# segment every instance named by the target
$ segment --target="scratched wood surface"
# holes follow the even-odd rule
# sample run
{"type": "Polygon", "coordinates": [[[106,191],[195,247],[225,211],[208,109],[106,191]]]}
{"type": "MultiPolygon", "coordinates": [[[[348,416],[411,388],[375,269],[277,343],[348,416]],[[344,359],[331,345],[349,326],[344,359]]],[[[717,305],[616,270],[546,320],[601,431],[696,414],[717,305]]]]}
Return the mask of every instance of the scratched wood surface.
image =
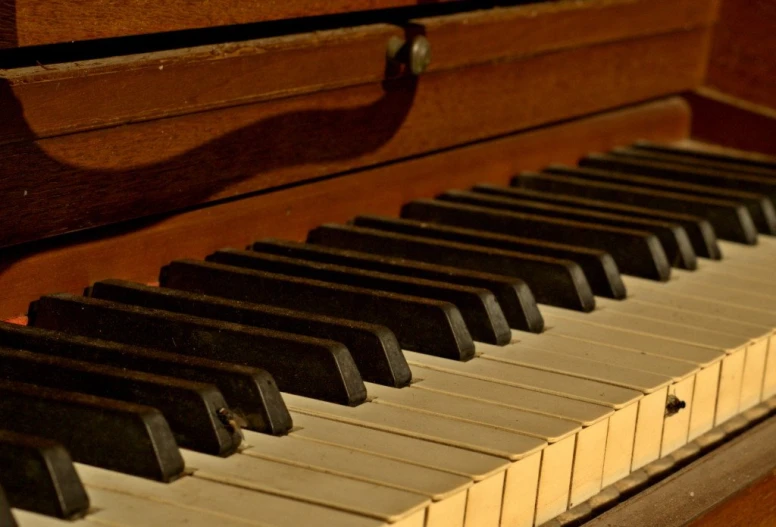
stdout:
{"type": "Polygon", "coordinates": [[[0,48],[6,48],[135,35],[305,17],[436,3],[455,0],[214,0],[209,1],[193,0],[160,1],[156,0],[123,0],[119,2],[103,0],[0,0],[0,48]]]}
{"type": "MultiPolygon", "coordinates": [[[[0,245],[8,245],[119,221],[161,213],[417,155],[691,89],[701,82],[709,30],[702,28],[597,45],[431,73],[424,76],[313,93],[303,97],[287,98],[37,140],[0,146],[0,192],[5,202],[0,211],[0,245]]],[[[23,122],[24,109],[16,106],[7,115],[23,122]]]]}
{"type": "Polygon", "coordinates": [[[134,222],[124,226],[0,251],[0,320],[25,313],[28,302],[43,294],[58,291],[78,292],[93,281],[113,277],[150,282],[156,280],[159,268],[174,258],[201,257],[223,246],[240,247],[261,236],[303,240],[308,230],[324,222],[342,222],[359,213],[396,215],[402,203],[414,198],[432,196],[445,189],[468,186],[478,182],[506,183],[517,170],[537,169],[553,162],[572,163],[590,151],[603,150],[642,138],[658,141],[674,141],[686,137],[689,130],[689,109],[680,98],[663,100],[518,134],[503,138],[292,188],[258,195],[145,222],[134,222]]]}

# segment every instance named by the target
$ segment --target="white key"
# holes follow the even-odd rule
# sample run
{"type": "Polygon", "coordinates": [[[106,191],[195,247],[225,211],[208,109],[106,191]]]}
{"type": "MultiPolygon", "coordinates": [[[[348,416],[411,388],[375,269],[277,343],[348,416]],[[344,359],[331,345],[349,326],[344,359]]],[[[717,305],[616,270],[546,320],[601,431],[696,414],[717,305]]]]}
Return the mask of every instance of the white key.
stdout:
{"type": "Polygon", "coordinates": [[[161,483],[98,468],[76,463],[76,469],[90,496],[93,488],[126,494],[149,501],[149,508],[158,502],[200,512],[206,515],[217,514],[239,518],[248,524],[269,525],[280,527],[291,527],[315,523],[353,527],[375,527],[386,525],[383,521],[297,500],[187,476],[168,484],[161,483]]]}
{"type": "Polygon", "coordinates": [[[720,368],[716,363],[722,362],[722,377],[707,374],[701,377],[702,382],[692,381],[695,386],[692,399],[704,404],[691,406],[689,414],[683,411],[670,418],[673,423],[667,430],[685,438],[668,438],[667,444],[676,445],[689,438],[689,423],[687,432],[682,432],[678,426],[687,418],[696,429],[705,431],[712,428],[719,417],[724,416],[732,409],[737,410],[739,404],[746,346],[735,349],[715,349],[710,345],[686,343],[681,340],[686,331],[684,326],[654,323],[649,325],[645,320],[622,317],[622,325],[632,329],[622,329],[614,325],[618,322],[617,314],[602,311],[590,313],[590,320],[572,320],[573,315],[557,316],[555,312],[548,312],[544,318],[561,335],[571,338],[628,347],[649,354],[656,354],[690,362],[703,368],[720,368]],[[637,323],[643,323],[644,327],[651,326],[652,331],[661,331],[660,337],[633,329],[637,323]],[[596,314],[602,322],[598,324],[590,322],[596,314]],[[714,393],[714,397],[707,397],[709,392],[714,393]],[[711,402],[716,400],[716,409],[711,402]]]}
{"type": "MultiPolygon", "coordinates": [[[[646,399],[635,391],[588,380],[497,361],[478,358],[462,363],[405,351],[410,367],[458,375],[484,381],[545,393],[554,397],[558,414],[589,426],[578,436],[577,455],[594,460],[586,464],[575,464],[572,483],[571,504],[577,504],[598,491],[603,482],[618,479],[629,473],[631,464],[636,426],[637,405],[646,399]],[[598,424],[594,426],[593,415],[579,413],[579,403],[592,401],[611,410],[619,410],[619,414],[609,414],[610,418],[608,425],[598,424]],[[600,460],[600,438],[604,436],[604,427],[606,432],[604,470],[600,474],[595,466],[600,460]],[[606,445],[617,445],[609,450],[606,445]]],[[[492,398],[498,404],[504,404],[509,398],[504,389],[494,386],[482,387],[461,381],[445,390],[464,392],[470,395],[480,392],[479,398],[492,398]]],[[[657,426],[661,426],[666,394],[665,390],[650,397],[648,407],[657,407],[657,426]]],[[[659,436],[654,447],[654,457],[659,454],[659,436]]],[[[648,437],[654,437],[655,423],[651,423],[652,429],[648,437]]],[[[439,389],[436,384],[431,384],[431,389],[439,389]]],[[[586,406],[586,412],[596,409],[586,406]]],[[[422,389],[423,381],[417,384],[422,389]]]]}
{"type": "Polygon", "coordinates": [[[392,460],[397,460],[468,477],[476,482],[468,491],[466,508],[468,521],[467,525],[489,525],[500,512],[502,518],[509,519],[509,525],[532,526],[541,454],[535,454],[515,463],[492,456],[415,438],[308,415],[292,412],[295,427],[293,434],[308,440],[343,446],[362,452],[366,452],[392,460]]]}
{"type": "Polygon", "coordinates": [[[59,527],[76,526],[80,527],[84,526],[93,527],[94,523],[89,523],[84,519],[73,521],[68,521],[30,512],[25,510],[17,509],[12,509],[13,515],[16,520],[19,527],[59,527]]]}
{"type": "Polygon", "coordinates": [[[424,495],[433,501],[428,511],[427,527],[463,525],[467,492],[473,481],[468,478],[377,456],[342,447],[306,440],[301,436],[297,437],[293,431],[286,437],[277,437],[245,431],[245,439],[247,447],[241,451],[242,455],[275,461],[305,468],[424,495]]]}
{"type": "MultiPolygon", "coordinates": [[[[498,525],[502,512],[501,502],[496,504],[486,496],[496,489],[502,489],[504,509],[508,514],[515,515],[514,509],[506,510],[514,505],[509,490],[522,491],[523,495],[518,497],[525,501],[525,488],[533,489],[534,496],[538,485],[538,470],[533,471],[547,443],[539,439],[504,431],[491,427],[454,420],[431,414],[426,414],[374,403],[368,403],[352,408],[284,393],[284,400],[293,412],[320,417],[413,438],[420,439],[500,457],[513,462],[505,472],[484,480],[470,490],[469,503],[473,502],[471,494],[476,492],[476,507],[467,508],[465,523],[467,527],[498,525]]],[[[517,519],[524,525],[528,515],[533,522],[533,508],[520,510],[517,519]]]]}
{"type": "Polygon", "coordinates": [[[227,458],[220,458],[182,449],[182,454],[188,468],[193,471],[193,477],[247,489],[251,489],[337,509],[393,523],[410,517],[428,508],[431,502],[427,497],[414,493],[334,475],[243,455],[233,455],[227,458]]]}

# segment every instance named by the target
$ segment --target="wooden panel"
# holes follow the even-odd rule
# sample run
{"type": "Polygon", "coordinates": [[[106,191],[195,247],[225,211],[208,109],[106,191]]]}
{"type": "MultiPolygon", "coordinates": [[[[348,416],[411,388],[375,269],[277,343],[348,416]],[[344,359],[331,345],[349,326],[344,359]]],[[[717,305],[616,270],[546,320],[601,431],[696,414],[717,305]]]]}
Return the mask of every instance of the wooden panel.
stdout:
{"type": "Polygon", "coordinates": [[[324,222],[344,221],[359,213],[396,214],[401,204],[413,198],[428,197],[448,188],[467,186],[477,182],[505,183],[519,169],[537,169],[551,162],[572,163],[591,150],[603,150],[641,138],[659,141],[673,141],[685,138],[689,130],[689,111],[682,99],[673,98],[529,132],[324,181],[269,193],[184,213],[151,223],[138,223],[109,235],[74,236],[22,248],[0,250],[0,319],[24,313],[28,302],[43,294],[58,291],[77,292],[95,280],[117,277],[148,282],[155,280],[160,267],[176,257],[201,257],[218,248],[230,245],[240,247],[256,238],[270,236],[301,240],[308,230],[324,222]]]}
{"type": "Polygon", "coordinates": [[[567,0],[525,5],[511,8],[485,10],[454,15],[413,20],[423,31],[433,46],[433,59],[429,71],[461,66],[479,61],[529,55],[556,50],[588,45],[600,42],[627,39],[697,27],[708,26],[715,22],[719,6],[719,0],[599,0],[571,1],[567,0]]]}
{"type": "MultiPolygon", "coordinates": [[[[159,213],[416,155],[685,90],[696,86],[702,78],[708,31],[700,29],[563,51],[523,59],[431,73],[416,80],[407,78],[380,85],[374,84],[124,126],[0,147],[0,191],[5,203],[0,210],[0,245],[6,245],[132,218],[159,213]]],[[[22,108],[15,108],[11,118],[21,119],[22,108]]]]}
{"type": "Polygon", "coordinates": [[[691,523],[691,527],[726,527],[738,525],[745,525],[749,527],[770,527],[776,524],[776,470],[763,479],[736,494],[729,499],[691,523]]]}
{"type": "MultiPolygon", "coordinates": [[[[397,26],[373,25],[350,28],[96,60],[13,69],[3,74],[11,93],[0,94],[0,106],[11,94],[24,112],[24,123],[12,119],[0,121],[0,144],[34,136],[40,138],[107,126],[153,119],[371,82],[380,82],[386,73],[386,44],[391,36],[404,34],[397,26]]],[[[585,2],[566,1],[477,11],[412,21],[407,33],[424,32],[431,42],[433,57],[431,71],[518,57],[710,25],[714,18],[717,0],[589,0],[585,2]]]]}
{"type": "Polygon", "coordinates": [[[776,81],[776,2],[772,0],[723,0],[720,14],[720,18],[714,32],[706,84],[731,96],[776,109],[776,90],[773,85],[776,81]]]}
{"type": "Polygon", "coordinates": [[[0,49],[7,48],[171,31],[257,22],[359,11],[409,6],[454,0],[252,0],[213,0],[209,1],[191,0],[162,1],[154,0],[123,0],[119,2],[99,0],[0,0],[0,49]]]}
{"type": "Polygon", "coordinates": [[[776,110],[748,102],[707,88],[703,88],[685,96],[693,110],[692,136],[697,139],[733,148],[758,152],[776,156],[776,110]]]}

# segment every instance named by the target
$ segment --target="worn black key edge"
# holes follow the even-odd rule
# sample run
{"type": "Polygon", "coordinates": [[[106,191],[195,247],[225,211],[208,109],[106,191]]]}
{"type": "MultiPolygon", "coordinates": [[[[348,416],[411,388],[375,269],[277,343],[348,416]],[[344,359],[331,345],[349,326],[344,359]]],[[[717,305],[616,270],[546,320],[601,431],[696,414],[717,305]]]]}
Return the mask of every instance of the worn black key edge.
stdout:
{"type": "Polygon", "coordinates": [[[223,264],[335,283],[449,302],[456,306],[461,313],[473,339],[490,344],[505,345],[511,343],[511,332],[500,306],[491,292],[482,288],[476,288],[435,281],[323,263],[255,251],[243,251],[235,249],[223,249],[209,255],[206,260],[223,264]]]}
{"type": "Polygon", "coordinates": [[[349,249],[364,250],[385,255],[517,277],[525,280],[533,292],[538,302],[587,312],[595,308],[595,299],[586,277],[580,266],[571,260],[558,259],[486,248],[480,246],[441,241],[417,236],[410,236],[349,225],[325,224],[309,232],[307,240],[311,243],[349,249]]]}
{"type": "Polygon", "coordinates": [[[396,334],[402,348],[456,360],[468,360],[474,356],[474,343],[457,308],[449,303],[300,278],[193,260],[177,260],[168,265],[160,276],[161,286],[250,302],[263,303],[385,325],[396,334]]]}
{"type": "Polygon", "coordinates": [[[352,225],[407,235],[494,248],[507,251],[520,252],[574,261],[581,267],[595,295],[617,299],[625,298],[628,294],[616,263],[609,253],[601,250],[517,237],[486,231],[470,229],[441,224],[418,221],[404,218],[390,218],[367,215],[360,215],[352,221],[352,225]]]}
{"type": "Polygon", "coordinates": [[[36,326],[184,354],[190,354],[211,359],[264,368],[272,374],[280,390],[347,405],[357,405],[366,400],[366,388],[347,348],[341,343],[175,313],[67,294],[41,296],[29,321],[36,326]]]}
{"type": "Polygon", "coordinates": [[[4,430],[0,427],[0,482],[6,493],[6,498],[12,507],[62,519],[78,519],[87,513],[90,504],[88,496],[74,467],[70,455],[62,445],[54,441],[32,435],[21,434],[4,430]]]}
{"type": "Polygon", "coordinates": [[[0,419],[4,429],[19,433],[41,436],[61,443],[69,452],[74,461],[166,483],[183,476],[184,462],[168,424],[161,412],[151,407],[22,383],[0,380],[0,419]]]}
{"type": "Polygon", "coordinates": [[[0,345],[84,361],[187,379],[216,385],[225,397],[230,410],[239,417],[246,429],[277,435],[286,434],[293,426],[290,414],[271,375],[266,370],[135,346],[40,328],[0,322],[0,345]]]}
{"type": "Polygon", "coordinates": [[[153,407],[161,411],[170,426],[177,443],[182,447],[213,455],[226,456],[236,452],[241,442],[240,430],[224,422],[218,414],[228,415],[228,409],[222,396],[215,386],[211,385],[75,360],[23,350],[0,347],[0,379],[37,385],[65,391],[69,391],[153,407]]]}
{"type": "Polygon", "coordinates": [[[158,309],[229,322],[322,338],[343,343],[349,349],[364,380],[393,387],[402,387],[411,383],[411,372],[394,333],[384,326],[325,316],[304,312],[204,295],[176,289],[149,286],[121,280],[106,280],[95,283],[89,290],[87,295],[96,298],[158,309]]]}
{"type": "Polygon", "coordinates": [[[523,173],[516,176],[510,181],[513,186],[574,194],[606,201],[632,204],[648,208],[684,212],[701,215],[713,225],[719,239],[755,246],[757,242],[757,232],[748,210],[744,205],[728,200],[720,200],[642,188],[626,185],[596,181],[586,178],[556,173],[544,172],[539,174],[523,173]]]}
{"type": "Polygon", "coordinates": [[[315,261],[396,274],[411,276],[489,289],[495,296],[511,328],[537,333],[543,332],[544,323],[532,292],[525,282],[517,278],[428,263],[354,251],[345,250],[313,244],[274,239],[263,239],[253,243],[249,248],[254,250],[315,261]]]}
{"type": "Polygon", "coordinates": [[[575,196],[567,194],[546,192],[519,187],[505,187],[492,184],[478,184],[471,188],[473,192],[507,197],[516,196],[551,203],[561,204],[595,210],[639,217],[651,218],[678,223],[684,227],[697,257],[717,260],[721,259],[721,252],[717,243],[716,234],[711,224],[704,217],[662,210],[634,206],[575,196]]]}
{"type": "Polygon", "coordinates": [[[609,252],[615,260],[620,272],[658,281],[667,281],[670,277],[671,269],[661,243],[655,235],[646,231],[620,228],[537,215],[511,212],[490,208],[433,200],[416,200],[404,205],[401,213],[403,217],[424,221],[447,224],[511,235],[517,235],[526,230],[538,238],[563,243],[572,242],[577,245],[600,249],[609,252]]]}
{"type": "Polygon", "coordinates": [[[645,218],[635,218],[615,213],[595,211],[570,205],[559,205],[526,198],[499,196],[490,196],[470,191],[451,190],[438,195],[436,199],[446,201],[509,211],[540,215],[595,224],[647,231],[656,235],[660,241],[671,266],[687,270],[697,270],[696,255],[685,229],[679,223],[645,218]]]}

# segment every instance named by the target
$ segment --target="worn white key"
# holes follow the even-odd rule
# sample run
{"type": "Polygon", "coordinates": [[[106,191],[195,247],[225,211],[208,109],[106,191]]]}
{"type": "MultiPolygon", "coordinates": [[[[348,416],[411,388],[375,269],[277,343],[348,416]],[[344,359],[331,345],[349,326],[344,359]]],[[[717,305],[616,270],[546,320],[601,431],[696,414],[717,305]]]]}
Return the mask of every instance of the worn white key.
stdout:
{"type": "Polygon", "coordinates": [[[319,417],[292,412],[295,427],[291,435],[324,444],[345,447],[351,450],[368,453],[389,460],[430,468],[450,474],[461,475],[476,482],[468,490],[466,500],[466,511],[469,518],[469,525],[477,525],[476,519],[484,520],[483,525],[488,525],[488,518],[492,518],[501,510],[502,504],[520,504],[517,514],[511,515],[517,524],[531,525],[535,498],[528,498],[530,492],[536,493],[540,453],[529,456],[530,460],[524,460],[514,463],[492,456],[428,441],[319,417]],[[505,481],[519,480],[520,485],[505,485],[505,481]],[[524,507],[527,498],[531,505],[528,510],[524,507]],[[533,462],[537,465],[536,470],[531,472],[533,462]]]}
{"type": "MultiPolygon", "coordinates": [[[[468,398],[462,398],[444,393],[409,388],[398,389],[366,383],[375,404],[385,404],[424,414],[444,416],[470,423],[477,423],[542,439],[550,444],[543,450],[537,502],[536,522],[543,518],[549,519],[566,510],[568,504],[576,436],[581,429],[579,424],[571,421],[491,404],[468,398]]],[[[581,459],[580,464],[587,464],[591,460],[581,459]]]]}
{"type": "Polygon", "coordinates": [[[93,527],[95,524],[84,519],[73,521],[68,521],[30,512],[25,510],[12,508],[12,512],[16,520],[19,527],[62,527],[75,526],[80,527],[84,526],[93,527]]]}
{"type": "MultiPolygon", "coordinates": [[[[511,505],[507,489],[520,489],[527,486],[536,490],[538,483],[538,469],[535,474],[530,470],[534,462],[516,463],[520,461],[542,456],[542,451],[547,443],[541,440],[486,426],[451,419],[431,414],[425,414],[381,404],[368,403],[352,408],[284,393],[284,399],[292,411],[392,433],[461,448],[506,459],[513,462],[504,474],[499,474],[500,479],[489,478],[474,486],[470,492],[469,503],[473,502],[471,494],[477,490],[477,497],[482,498],[495,489],[502,489],[504,509],[511,505]],[[520,481],[520,485],[515,485],[513,478],[520,481]]],[[[499,524],[502,511],[501,504],[495,505],[491,499],[476,500],[477,506],[466,510],[465,527],[482,527],[499,524]]],[[[529,511],[522,509],[521,514],[528,515],[529,511]]],[[[529,513],[533,521],[533,507],[529,513]]]]}
{"type": "MultiPolygon", "coordinates": [[[[645,398],[636,391],[584,379],[497,361],[478,358],[462,363],[410,352],[405,352],[411,367],[418,367],[541,392],[579,402],[593,402],[619,412],[611,415],[608,423],[604,467],[600,478],[602,484],[612,482],[628,474],[631,466],[637,420],[637,404],[645,403],[645,421],[647,414],[655,417],[658,422],[652,422],[649,437],[654,438],[655,425],[661,428],[666,394],[665,390],[659,390],[645,398]]],[[[592,465],[589,472],[575,466],[572,488],[571,502],[576,504],[591,493],[597,492],[599,477],[592,465]]],[[[598,451],[592,445],[588,451],[588,445],[594,444],[603,434],[603,424],[581,433],[582,443],[578,443],[577,451],[590,455],[598,451]]],[[[652,440],[651,450],[654,457],[659,454],[660,438],[652,440]]],[[[574,419],[585,419],[581,415],[574,416],[572,407],[566,407],[564,416],[574,419]]],[[[488,389],[495,395],[499,392],[496,388],[488,389]]]]}
{"type": "Polygon", "coordinates": [[[540,349],[557,354],[582,358],[600,363],[604,363],[657,374],[668,377],[676,382],[698,372],[700,368],[692,363],[655,355],[646,355],[638,350],[624,347],[619,347],[595,342],[567,339],[551,331],[540,334],[529,333],[520,331],[513,331],[513,344],[522,343],[534,349],[540,349]]]}
{"type": "MultiPolygon", "coordinates": [[[[495,414],[500,421],[487,421],[494,426],[516,426],[516,422],[521,419],[521,414],[503,410],[526,409],[531,413],[524,413],[535,426],[528,429],[522,424],[519,429],[539,436],[551,443],[561,440],[572,432],[576,434],[576,441],[569,493],[569,503],[575,504],[585,500],[599,491],[601,487],[601,478],[609,416],[613,412],[609,408],[511,386],[417,366],[412,366],[414,383],[412,387],[414,391],[427,392],[423,398],[445,396],[436,402],[433,411],[448,412],[447,408],[452,407],[460,411],[469,406],[472,415],[469,419],[482,420],[487,414],[495,414]],[[478,404],[471,406],[470,400],[478,404]]],[[[557,470],[557,462],[550,458],[562,450],[564,460],[566,447],[545,450],[540,481],[540,497],[545,501],[545,482],[553,481],[553,488],[565,488],[569,485],[557,484],[558,476],[564,472],[557,470]],[[555,469],[549,472],[549,467],[554,465],[555,469]]],[[[406,352],[410,360],[418,355],[411,352],[406,352]]],[[[412,392],[405,390],[405,398],[412,396],[412,392]]]]}
{"type": "Polygon", "coordinates": [[[242,455],[234,455],[227,458],[220,458],[182,449],[182,454],[188,468],[194,471],[193,477],[248,489],[252,489],[366,516],[393,523],[410,517],[415,513],[426,510],[432,501],[425,496],[414,493],[276,462],[242,455]]]}
{"type": "Polygon", "coordinates": [[[427,513],[427,527],[463,525],[467,492],[473,481],[468,478],[377,456],[342,447],[311,441],[297,436],[292,432],[286,437],[277,437],[245,431],[246,448],[241,451],[242,455],[275,461],[313,470],[419,494],[427,497],[433,501],[427,513]]]}
{"type": "Polygon", "coordinates": [[[102,489],[125,494],[149,500],[151,506],[157,502],[202,512],[208,515],[217,514],[238,518],[249,524],[270,525],[280,527],[291,527],[314,523],[353,527],[377,527],[385,525],[383,521],[285,497],[187,476],[169,484],[161,483],[77,463],[76,468],[89,493],[94,489],[102,489]]]}
{"type": "Polygon", "coordinates": [[[745,410],[759,403],[761,399],[761,388],[764,372],[767,351],[773,332],[770,328],[741,321],[736,321],[685,310],[666,307],[642,301],[642,298],[649,298],[649,294],[644,294],[637,298],[624,303],[600,298],[598,304],[601,308],[659,320],[672,321],[683,325],[706,330],[723,332],[730,335],[735,335],[747,344],[744,370],[742,375],[741,392],[739,404],[739,411],[745,410]]]}
{"type": "MultiPolygon", "coordinates": [[[[625,277],[627,286],[635,298],[646,298],[648,301],[680,309],[705,313],[709,315],[737,321],[743,324],[753,324],[765,327],[776,328],[776,311],[771,300],[734,289],[724,290],[685,280],[678,279],[669,282],[670,288],[661,288],[648,281],[625,277]]],[[[742,375],[742,399],[744,408],[759,393],[760,401],[776,392],[776,374],[771,366],[776,366],[776,346],[771,335],[767,343],[757,342],[748,354],[745,363],[745,371],[742,375]],[[758,383],[757,378],[762,378],[758,383]]]]}
{"type": "MultiPolygon", "coordinates": [[[[695,391],[705,393],[711,391],[715,393],[716,406],[690,407],[691,418],[698,429],[708,430],[714,426],[718,418],[731,416],[728,412],[736,412],[739,404],[746,345],[734,350],[716,349],[711,346],[681,342],[684,326],[653,324],[653,330],[662,329],[659,337],[634,330],[624,329],[603,323],[597,324],[580,320],[572,320],[570,316],[559,317],[553,312],[545,314],[545,320],[561,335],[572,338],[633,348],[645,353],[666,356],[681,360],[685,360],[703,368],[716,368],[715,363],[722,361],[723,376],[713,379],[711,375],[701,377],[705,384],[695,381],[695,391]]],[[[600,321],[607,318],[605,310],[600,310],[600,321]]],[[[711,399],[705,397],[698,397],[698,401],[708,403],[711,399]]],[[[609,315],[610,324],[614,324],[618,317],[609,315]]],[[[685,416],[675,419],[680,422],[685,416]]],[[[670,432],[678,431],[671,427],[670,432]]],[[[672,439],[668,443],[675,444],[672,439]]]]}

